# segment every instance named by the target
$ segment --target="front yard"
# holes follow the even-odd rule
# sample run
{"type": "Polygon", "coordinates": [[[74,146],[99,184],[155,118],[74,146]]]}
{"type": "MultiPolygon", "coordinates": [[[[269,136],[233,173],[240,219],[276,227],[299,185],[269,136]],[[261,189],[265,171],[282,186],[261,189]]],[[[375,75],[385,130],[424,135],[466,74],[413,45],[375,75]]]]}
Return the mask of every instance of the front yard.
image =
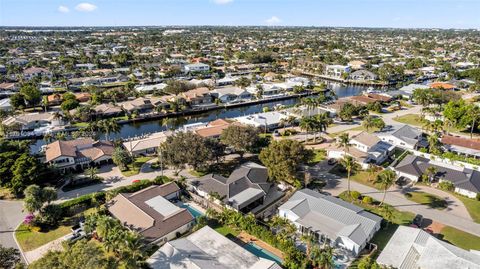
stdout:
{"type": "Polygon", "coordinates": [[[424,125],[424,121],[422,117],[420,115],[416,114],[406,114],[408,115],[398,116],[400,117],[395,117],[394,120],[398,122],[410,125],[418,126],[422,126],[424,125]]]}
{"type": "Polygon", "coordinates": [[[408,192],[410,193],[405,193],[405,198],[414,202],[421,204],[426,205],[432,208],[441,210],[447,208],[448,204],[446,200],[438,196],[431,194],[423,192],[408,192]]]}
{"type": "Polygon", "coordinates": [[[15,236],[19,244],[23,251],[30,251],[35,249],[54,240],[66,235],[70,233],[71,226],[67,226],[61,225],[58,227],[45,232],[39,231],[35,231],[26,225],[22,223],[15,232],[15,236]]]}
{"type": "Polygon", "coordinates": [[[461,200],[461,201],[465,206],[470,215],[475,222],[480,223],[480,201],[466,197],[462,196],[463,195],[454,194],[457,198],[461,200]]]}
{"type": "Polygon", "coordinates": [[[146,156],[148,157],[136,157],[132,163],[127,165],[127,169],[128,168],[126,171],[122,171],[122,174],[126,177],[127,177],[139,174],[141,168],[146,162],[155,158],[156,157],[150,156],[146,156]]]}
{"type": "Polygon", "coordinates": [[[446,226],[441,230],[440,234],[440,238],[445,241],[449,242],[454,245],[467,250],[473,249],[474,250],[480,250],[480,237],[462,231],[452,227],[446,226]]]}
{"type": "MultiPolygon", "coordinates": [[[[372,187],[379,190],[383,190],[382,186],[379,184],[375,183],[375,182],[377,175],[381,172],[381,168],[380,170],[370,172],[361,170],[356,172],[351,175],[350,179],[359,183],[365,185],[372,187]]],[[[338,176],[346,178],[347,174],[343,167],[340,164],[336,164],[329,172],[329,173],[334,174],[338,176]]]]}

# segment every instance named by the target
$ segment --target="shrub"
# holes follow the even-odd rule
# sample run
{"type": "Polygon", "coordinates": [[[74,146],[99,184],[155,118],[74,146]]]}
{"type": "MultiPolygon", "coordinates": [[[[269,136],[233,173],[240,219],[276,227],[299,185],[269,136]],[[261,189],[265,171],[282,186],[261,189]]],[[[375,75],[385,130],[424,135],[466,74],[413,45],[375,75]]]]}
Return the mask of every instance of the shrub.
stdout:
{"type": "Polygon", "coordinates": [[[364,196],[362,200],[363,203],[368,204],[369,204],[369,205],[373,203],[373,198],[369,196],[364,196]]]}
{"type": "Polygon", "coordinates": [[[357,200],[361,197],[361,193],[357,191],[351,191],[351,193],[350,193],[352,198],[355,200],[357,200]]]}
{"type": "Polygon", "coordinates": [[[480,193],[477,193],[476,198],[477,201],[480,201],[480,193]]]}
{"type": "Polygon", "coordinates": [[[60,208],[62,209],[62,215],[65,216],[71,216],[75,214],[76,214],[75,209],[82,208],[82,207],[89,208],[93,206],[94,206],[94,202],[98,202],[101,203],[106,200],[105,199],[106,195],[105,192],[96,192],[98,193],[94,193],[83,195],[78,197],[67,201],[60,204],[60,208]]]}
{"type": "Polygon", "coordinates": [[[157,176],[153,181],[155,182],[153,183],[160,185],[165,184],[172,181],[172,179],[166,176],[157,176]]]}
{"type": "Polygon", "coordinates": [[[61,220],[62,216],[62,211],[63,213],[61,206],[56,204],[49,204],[40,210],[40,220],[42,224],[53,226],[57,225],[59,220],[61,220]]]}
{"type": "Polygon", "coordinates": [[[449,191],[453,191],[455,188],[454,184],[450,181],[446,180],[443,181],[438,184],[440,185],[438,185],[441,190],[449,191]]]}

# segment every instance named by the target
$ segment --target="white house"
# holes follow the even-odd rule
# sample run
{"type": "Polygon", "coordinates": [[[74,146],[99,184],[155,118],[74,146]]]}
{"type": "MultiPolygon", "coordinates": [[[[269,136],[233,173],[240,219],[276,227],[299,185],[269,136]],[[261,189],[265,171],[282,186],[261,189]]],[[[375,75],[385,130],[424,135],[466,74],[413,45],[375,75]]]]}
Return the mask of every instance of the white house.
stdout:
{"type": "Polygon", "coordinates": [[[185,73],[186,72],[205,72],[210,70],[210,66],[206,64],[202,63],[195,63],[191,64],[188,64],[184,66],[185,73]]]}
{"type": "Polygon", "coordinates": [[[274,111],[270,111],[272,112],[261,113],[233,118],[233,120],[234,120],[243,124],[250,125],[252,126],[270,130],[278,128],[279,125],[282,120],[287,118],[289,117],[284,114],[279,112],[274,111]]]}
{"type": "Polygon", "coordinates": [[[357,256],[380,228],[382,219],[378,216],[368,212],[359,207],[335,197],[325,195],[309,189],[303,189],[298,191],[285,203],[278,208],[278,215],[291,221],[297,228],[299,232],[312,234],[320,242],[324,242],[350,251],[353,255],[357,256]]]}
{"type": "Polygon", "coordinates": [[[325,73],[328,77],[329,76],[336,78],[341,78],[345,73],[347,74],[351,72],[351,68],[350,66],[338,65],[327,65],[325,68],[325,73]]]}
{"type": "Polygon", "coordinates": [[[211,94],[218,99],[223,103],[228,103],[242,101],[250,100],[253,96],[250,92],[245,89],[244,89],[237,87],[227,87],[223,88],[217,88],[212,91],[211,94]]]}
{"type": "Polygon", "coordinates": [[[428,142],[421,131],[415,128],[408,125],[403,125],[403,126],[391,132],[379,133],[378,136],[381,140],[398,147],[407,149],[411,149],[411,150],[419,148],[424,148],[428,146],[428,142]]]}

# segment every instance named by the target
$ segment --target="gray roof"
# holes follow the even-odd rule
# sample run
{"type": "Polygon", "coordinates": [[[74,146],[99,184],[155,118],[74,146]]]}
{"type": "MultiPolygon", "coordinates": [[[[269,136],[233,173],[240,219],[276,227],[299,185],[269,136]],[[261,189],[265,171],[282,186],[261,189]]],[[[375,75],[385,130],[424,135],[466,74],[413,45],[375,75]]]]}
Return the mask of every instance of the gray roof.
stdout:
{"type": "Polygon", "coordinates": [[[335,197],[327,196],[309,189],[303,189],[298,191],[284,204],[279,207],[279,210],[289,210],[299,217],[296,221],[303,226],[320,233],[326,235],[333,240],[340,236],[348,237],[354,242],[361,246],[367,241],[370,234],[375,231],[377,226],[381,223],[382,218],[364,210],[363,208],[359,207],[335,197]]]}
{"type": "Polygon", "coordinates": [[[396,171],[419,177],[424,174],[427,168],[432,166],[436,168],[437,172],[435,176],[440,179],[451,181],[456,187],[477,193],[480,192],[480,171],[469,169],[432,161],[429,159],[423,157],[412,155],[407,155],[395,168],[396,171]]]}
{"type": "Polygon", "coordinates": [[[400,269],[418,269],[416,268],[429,269],[445,268],[454,269],[469,269],[480,268],[480,256],[476,253],[464,250],[437,239],[426,232],[420,229],[404,226],[400,226],[390,240],[379,256],[377,260],[379,264],[390,266],[400,269]]]}
{"type": "Polygon", "coordinates": [[[193,233],[186,237],[168,242],[152,255],[147,261],[152,269],[258,269],[280,269],[281,267],[273,261],[267,260],[256,256],[245,249],[226,238],[208,226],[206,226],[201,229],[193,233]]]}
{"type": "Polygon", "coordinates": [[[408,144],[415,145],[423,140],[422,133],[422,132],[415,128],[408,125],[403,125],[402,127],[392,133],[392,137],[393,136],[408,143],[408,144]]]}

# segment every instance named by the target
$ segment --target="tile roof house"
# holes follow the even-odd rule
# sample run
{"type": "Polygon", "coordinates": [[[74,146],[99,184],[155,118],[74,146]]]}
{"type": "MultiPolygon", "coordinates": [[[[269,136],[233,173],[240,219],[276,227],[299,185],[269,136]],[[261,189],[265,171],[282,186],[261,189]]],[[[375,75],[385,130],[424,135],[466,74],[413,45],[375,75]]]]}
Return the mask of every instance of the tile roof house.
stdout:
{"type": "Polygon", "coordinates": [[[356,257],[372,238],[376,232],[380,229],[382,218],[364,210],[363,208],[359,207],[335,197],[327,196],[315,191],[308,189],[303,189],[294,193],[292,197],[278,208],[278,215],[293,222],[302,233],[312,233],[318,240],[350,251],[356,257]]]}
{"type": "Polygon", "coordinates": [[[179,199],[180,189],[173,181],[162,185],[154,185],[134,193],[121,193],[106,204],[109,211],[115,218],[119,219],[124,226],[141,234],[149,241],[156,244],[162,244],[188,231],[193,227],[195,220],[193,216],[188,209],[178,207],[170,201],[179,199]]]}
{"type": "Polygon", "coordinates": [[[117,115],[123,112],[122,108],[118,106],[111,104],[101,104],[96,106],[92,109],[94,110],[96,115],[103,116],[110,116],[117,115]]]}
{"type": "Polygon", "coordinates": [[[90,138],[82,138],[84,139],[79,139],[64,141],[56,141],[47,145],[45,149],[46,162],[54,165],[60,169],[74,168],[78,169],[87,167],[93,164],[103,164],[111,161],[114,148],[113,142],[107,141],[95,141],[90,138]]]}
{"type": "Polygon", "coordinates": [[[44,68],[35,67],[31,67],[29,68],[28,68],[23,71],[23,75],[25,79],[29,80],[35,77],[42,76],[47,77],[51,77],[52,75],[52,73],[48,70],[44,68]]]}
{"type": "Polygon", "coordinates": [[[433,176],[441,182],[446,180],[452,182],[455,187],[455,192],[472,198],[476,197],[477,193],[480,193],[480,171],[472,169],[460,167],[439,162],[436,162],[420,156],[411,155],[407,155],[401,162],[394,167],[394,169],[398,175],[408,178],[415,182],[425,173],[428,167],[435,167],[437,173],[433,176]]]}
{"type": "Polygon", "coordinates": [[[442,135],[441,141],[446,149],[451,152],[454,152],[458,154],[470,156],[480,158],[480,139],[472,139],[461,137],[446,135],[442,135]]]}
{"type": "Polygon", "coordinates": [[[377,263],[389,268],[408,269],[412,268],[431,269],[445,268],[454,269],[480,269],[480,255],[478,252],[465,250],[438,239],[424,231],[420,229],[404,226],[399,226],[377,259],[377,263]]]}
{"type": "Polygon", "coordinates": [[[224,119],[218,119],[208,123],[206,126],[195,129],[194,132],[203,137],[210,138],[219,138],[224,129],[228,128],[233,123],[224,119]]]}
{"type": "Polygon", "coordinates": [[[7,126],[13,126],[17,125],[21,127],[22,130],[32,130],[41,127],[50,126],[48,125],[55,126],[59,126],[61,122],[60,119],[56,119],[54,113],[29,113],[27,114],[18,115],[14,116],[11,116],[5,119],[2,123],[7,126]]]}
{"type": "Polygon", "coordinates": [[[266,167],[260,165],[252,162],[249,162],[242,165],[231,173],[228,178],[215,174],[209,174],[198,179],[194,179],[190,180],[189,184],[193,190],[199,195],[205,198],[209,197],[214,193],[218,194],[221,200],[226,206],[244,213],[251,212],[255,214],[259,213],[264,210],[284,195],[282,191],[278,190],[274,183],[268,181],[268,175],[266,167]]]}
{"type": "Polygon", "coordinates": [[[258,257],[214,230],[207,225],[199,230],[185,237],[168,242],[153,254],[147,261],[150,268],[155,269],[278,269],[282,268],[275,262],[264,258],[258,257]]]}
{"type": "Polygon", "coordinates": [[[228,103],[237,101],[237,102],[246,100],[250,100],[252,98],[252,94],[248,91],[244,89],[237,87],[226,87],[222,88],[217,88],[212,91],[212,96],[216,97],[217,98],[222,102],[224,103],[228,103]]]}
{"type": "Polygon", "coordinates": [[[185,100],[185,101],[191,105],[200,105],[211,104],[212,102],[212,97],[210,91],[207,87],[201,87],[199,88],[193,89],[183,93],[181,95],[185,100]]]}
{"type": "Polygon", "coordinates": [[[408,125],[404,125],[397,129],[392,132],[382,133],[378,134],[380,139],[398,147],[409,149],[414,149],[423,148],[428,146],[428,142],[421,131],[415,128],[408,125]]]}
{"type": "Polygon", "coordinates": [[[126,140],[123,144],[124,148],[133,156],[155,154],[157,150],[161,143],[165,142],[168,136],[169,136],[173,133],[170,131],[165,131],[163,132],[159,132],[144,136],[139,138],[126,140]]]}

